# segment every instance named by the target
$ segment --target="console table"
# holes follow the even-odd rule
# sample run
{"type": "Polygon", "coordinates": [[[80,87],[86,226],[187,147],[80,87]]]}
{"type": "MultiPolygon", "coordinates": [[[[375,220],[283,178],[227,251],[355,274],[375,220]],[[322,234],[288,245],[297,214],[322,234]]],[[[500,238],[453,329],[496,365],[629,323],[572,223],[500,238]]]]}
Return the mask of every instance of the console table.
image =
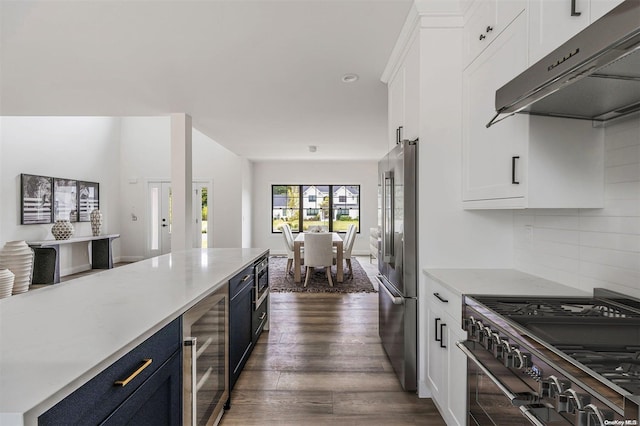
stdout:
{"type": "Polygon", "coordinates": [[[111,234],[107,235],[91,236],[70,238],[65,240],[50,240],[26,242],[34,251],[34,263],[32,280],[32,284],[54,284],[60,282],[60,268],[59,251],[60,245],[70,244],[82,242],[87,242],[91,247],[91,263],[92,269],[113,269],[112,244],[113,240],[120,237],[120,234],[111,234]]]}

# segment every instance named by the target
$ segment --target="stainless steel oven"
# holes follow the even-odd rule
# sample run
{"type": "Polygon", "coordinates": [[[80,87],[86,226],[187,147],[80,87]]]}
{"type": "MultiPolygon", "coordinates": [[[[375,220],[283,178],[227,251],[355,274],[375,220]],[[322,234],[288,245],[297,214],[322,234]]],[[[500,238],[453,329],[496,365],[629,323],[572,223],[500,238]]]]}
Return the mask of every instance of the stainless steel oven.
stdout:
{"type": "Polygon", "coordinates": [[[470,425],[492,425],[513,424],[595,426],[640,426],[640,300],[597,288],[593,297],[579,298],[495,296],[464,296],[463,317],[468,339],[457,344],[468,358],[468,417],[470,425]]]}
{"type": "Polygon", "coordinates": [[[253,306],[254,310],[259,310],[263,302],[267,297],[269,292],[269,262],[268,255],[256,262],[254,269],[255,273],[254,282],[254,301],[253,306]]]}

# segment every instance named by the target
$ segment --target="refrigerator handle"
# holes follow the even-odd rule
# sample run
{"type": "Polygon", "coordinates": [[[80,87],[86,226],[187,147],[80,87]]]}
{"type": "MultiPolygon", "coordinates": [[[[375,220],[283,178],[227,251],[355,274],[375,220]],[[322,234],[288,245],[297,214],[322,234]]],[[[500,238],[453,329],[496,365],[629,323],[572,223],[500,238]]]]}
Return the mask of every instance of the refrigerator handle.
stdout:
{"type": "Polygon", "coordinates": [[[383,257],[384,262],[388,263],[392,263],[394,259],[394,196],[393,198],[394,180],[393,171],[386,171],[384,174],[383,197],[383,228],[384,232],[382,233],[383,257]]]}

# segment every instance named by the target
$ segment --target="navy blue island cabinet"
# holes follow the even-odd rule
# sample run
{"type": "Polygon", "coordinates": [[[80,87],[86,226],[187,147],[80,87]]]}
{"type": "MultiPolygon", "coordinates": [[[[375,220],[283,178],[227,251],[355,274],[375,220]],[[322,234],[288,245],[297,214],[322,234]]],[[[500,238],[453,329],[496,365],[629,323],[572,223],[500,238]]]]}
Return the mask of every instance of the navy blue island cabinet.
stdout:
{"type": "Polygon", "coordinates": [[[182,342],[181,317],[164,327],[71,394],[37,418],[39,425],[118,425],[127,424],[160,426],[161,425],[180,425],[182,420],[182,342]]]}

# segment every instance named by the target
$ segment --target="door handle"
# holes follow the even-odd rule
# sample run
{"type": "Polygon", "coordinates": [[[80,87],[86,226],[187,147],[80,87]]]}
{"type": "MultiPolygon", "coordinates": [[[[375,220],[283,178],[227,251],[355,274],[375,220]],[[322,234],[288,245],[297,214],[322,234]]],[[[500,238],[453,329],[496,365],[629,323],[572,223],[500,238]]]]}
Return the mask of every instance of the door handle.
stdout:
{"type": "Polygon", "coordinates": [[[447,348],[447,347],[444,343],[444,336],[443,331],[444,333],[444,327],[448,326],[447,325],[446,323],[441,323],[440,326],[440,347],[443,348],[447,348]]]}
{"type": "Polygon", "coordinates": [[[576,0],[571,0],[571,16],[581,16],[581,12],[576,11],[576,0]]]}
{"type": "Polygon", "coordinates": [[[516,165],[517,159],[518,161],[520,157],[518,156],[513,156],[512,159],[512,184],[520,184],[516,177],[516,165]]]}
{"type": "MultiPolygon", "coordinates": [[[[438,338],[438,322],[441,321],[441,318],[435,318],[434,323],[434,329],[435,339],[433,339],[437,342],[441,342],[442,338],[443,337],[438,338]]],[[[442,331],[441,327],[440,330],[441,331],[442,331]]]]}

